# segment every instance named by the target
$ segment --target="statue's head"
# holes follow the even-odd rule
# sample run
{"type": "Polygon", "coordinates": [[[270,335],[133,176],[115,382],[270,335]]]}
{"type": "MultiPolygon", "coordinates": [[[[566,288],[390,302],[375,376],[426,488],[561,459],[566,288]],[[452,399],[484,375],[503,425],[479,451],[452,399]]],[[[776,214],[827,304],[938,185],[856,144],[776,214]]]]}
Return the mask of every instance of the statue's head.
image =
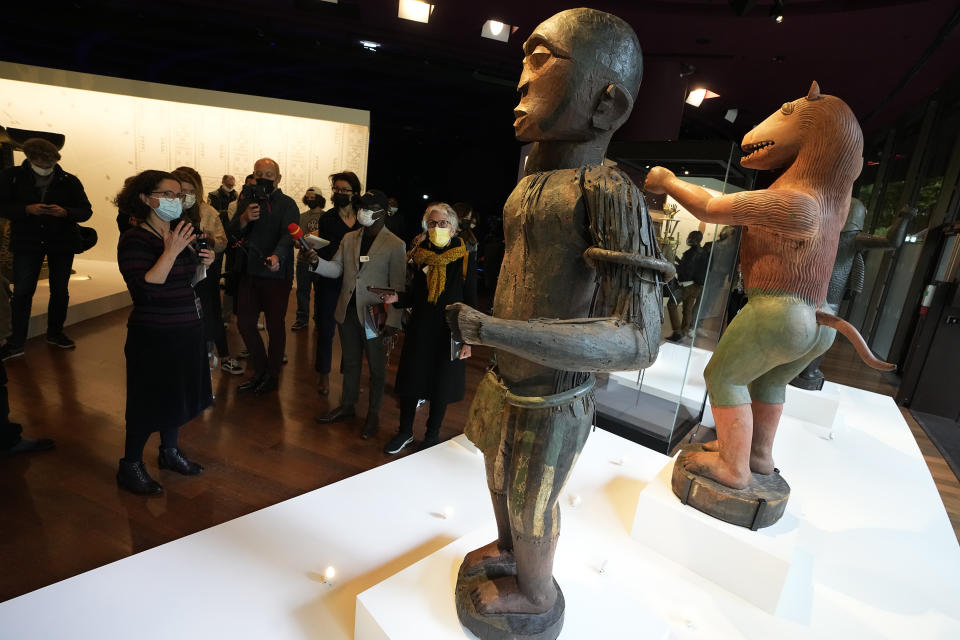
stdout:
{"type": "Polygon", "coordinates": [[[518,86],[521,98],[515,110],[516,119],[514,126],[517,138],[523,141],[586,141],[611,134],[623,124],[629,116],[638,92],[642,73],[642,54],[636,35],[628,24],[616,16],[592,9],[580,8],[560,12],[537,26],[524,44],[523,70],[518,86]]]}
{"type": "Polygon", "coordinates": [[[743,167],[757,169],[776,169],[788,167],[799,160],[809,169],[859,175],[862,165],[863,135],[856,118],[845,102],[834,96],[822,94],[817,83],[813,81],[807,96],[787,103],[745,135],[741,144],[745,156],[740,160],[743,167]]]}
{"type": "Polygon", "coordinates": [[[858,198],[851,198],[850,206],[847,219],[844,227],[842,233],[852,232],[857,233],[863,230],[865,221],[866,209],[863,203],[858,198]]]}

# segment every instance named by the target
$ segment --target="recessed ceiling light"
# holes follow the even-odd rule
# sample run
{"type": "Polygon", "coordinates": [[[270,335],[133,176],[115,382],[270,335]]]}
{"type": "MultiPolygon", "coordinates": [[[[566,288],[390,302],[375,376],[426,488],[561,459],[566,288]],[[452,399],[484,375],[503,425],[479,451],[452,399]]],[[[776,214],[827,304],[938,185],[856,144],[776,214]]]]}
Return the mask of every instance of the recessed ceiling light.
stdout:
{"type": "Polygon", "coordinates": [[[428,23],[434,7],[434,5],[418,0],[399,0],[398,17],[409,20],[424,23],[428,23]]]}
{"type": "Polygon", "coordinates": [[[361,40],[360,43],[363,48],[371,51],[375,51],[380,48],[381,44],[376,42],[361,40]]]}
{"type": "Polygon", "coordinates": [[[428,200],[429,199],[429,195],[427,194],[423,194],[422,197],[424,200],[428,200]]]}
{"type": "Polygon", "coordinates": [[[731,123],[735,122],[738,115],[738,109],[735,108],[727,110],[726,115],[725,113],[724,119],[731,123]]]}
{"type": "Polygon", "coordinates": [[[496,20],[487,20],[482,27],[481,36],[483,37],[503,42],[507,42],[514,29],[512,26],[496,20]]]}

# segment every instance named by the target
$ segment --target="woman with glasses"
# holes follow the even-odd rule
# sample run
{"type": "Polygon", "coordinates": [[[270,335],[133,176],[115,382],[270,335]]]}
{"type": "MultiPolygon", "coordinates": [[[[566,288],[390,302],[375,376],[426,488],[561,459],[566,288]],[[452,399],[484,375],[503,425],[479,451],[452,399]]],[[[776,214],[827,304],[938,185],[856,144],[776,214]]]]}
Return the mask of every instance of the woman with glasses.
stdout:
{"type": "MultiPolygon", "coordinates": [[[[356,215],[359,199],[362,194],[361,183],[354,172],[344,171],[330,176],[332,191],[332,201],[334,206],[320,217],[317,227],[317,235],[321,238],[328,240],[330,244],[316,252],[319,257],[328,261],[333,259],[345,234],[359,228],[356,215]]],[[[334,315],[342,283],[342,277],[336,279],[320,278],[315,302],[318,334],[315,362],[315,367],[318,374],[318,392],[322,395],[329,395],[329,374],[331,370],[333,337],[337,326],[334,315]]]]}
{"type": "Polygon", "coordinates": [[[133,309],[129,317],[125,353],[127,366],[126,433],[124,457],[120,460],[117,481],[120,487],[137,494],[159,494],[163,488],[147,474],[143,461],[143,450],[151,434],[160,431],[159,467],[188,476],[202,473],[203,466],[189,460],[177,444],[180,426],[191,420],[212,404],[213,399],[199,302],[193,288],[202,273],[201,265],[209,266],[214,261],[214,251],[207,249],[195,250],[195,228],[188,221],[180,220],[184,197],[178,177],[166,172],[149,170],[139,174],[125,184],[116,201],[121,210],[138,220],[138,224],[122,234],[118,246],[118,264],[133,301],[133,309]]]}
{"type": "Polygon", "coordinates": [[[215,260],[208,270],[207,277],[198,283],[195,288],[202,306],[205,338],[208,355],[212,367],[216,366],[216,360],[213,356],[214,345],[220,358],[222,370],[233,375],[243,374],[243,368],[236,358],[231,357],[224,324],[222,320],[222,311],[220,295],[220,277],[223,261],[223,254],[227,245],[227,238],[217,210],[211,205],[198,198],[198,194],[204,194],[201,177],[197,171],[189,167],[179,167],[171,173],[179,180],[184,197],[183,217],[201,232],[208,245],[215,253],[215,260]]]}
{"type": "Polygon", "coordinates": [[[465,366],[463,360],[471,356],[470,345],[451,345],[450,331],[445,318],[446,305],[462,302],[472,307],[476,305],[476,273],[475,252],[469,252],[463,238],[457,237],[459,224],[456,212],[447,203],[435,203],[427,207],[422,224],[427,236],[408,253],[409,259],[415,266],[412,284],[407,291],[384,296],[384,301],[400,308],[412,308],[394,387],[400,398],[400,424],[398,432],[384,447],[384,453],[395,454],[413,441],[413,424],[419,399],[427,399],[430,404],[423,447],[431,446],[439,442],[439,432],[448,404],[462,400],[465,392],[465,366]]]}

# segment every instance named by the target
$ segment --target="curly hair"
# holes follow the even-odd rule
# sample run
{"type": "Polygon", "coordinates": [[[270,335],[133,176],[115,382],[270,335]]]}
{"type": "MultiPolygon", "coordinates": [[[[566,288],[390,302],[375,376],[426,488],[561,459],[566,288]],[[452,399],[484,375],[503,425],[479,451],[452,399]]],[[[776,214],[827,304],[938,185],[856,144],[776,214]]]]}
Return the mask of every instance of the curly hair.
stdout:
{"type": "Polygon", "coordinates": [[[149,196],[151,192],[155,191],[163,180],[170,180],[179,182],[178,178],[169,172],[157,170],[146,170],[126,180],[122,189],[117,195],[113,202],[121,212],[140,221],[145,220],[151,211],[150,207],[139,198],[140,194],[149,196]]]}

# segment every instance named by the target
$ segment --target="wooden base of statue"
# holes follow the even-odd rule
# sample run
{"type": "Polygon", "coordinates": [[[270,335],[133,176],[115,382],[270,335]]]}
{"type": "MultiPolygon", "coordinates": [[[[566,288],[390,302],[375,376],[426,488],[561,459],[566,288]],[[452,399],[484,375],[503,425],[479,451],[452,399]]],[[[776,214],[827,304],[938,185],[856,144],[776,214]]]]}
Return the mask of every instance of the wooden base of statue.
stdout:
{"type": "MultiPolygon", "coordinates": [[[[790,494],[790,487],[777,471],[768,475],[754,473],[750,484],[745,489],[735,489],[688,471],[681,466],[678,461],[674,466],[671,481],[673,492],[680,498],[681,502],[717,519],[736,525],[756,530],[770,526],[777,522],[783,514],[790,494]]],[[[681,451],[704,451],[701,444],[691,444],[682,446],[681,451]]]]}
{"type": "Polygon", "coordinates": [[[482,582],[506,575],[515,574],[515,566],[489,565],[484,569],[467,572],[463,563],[459,570],[455,594],[457,613],[461,623],[482,640],[554,640],[559,636],[564,620],[565,602],[563,594],[555,578],[553,583],[558,595],[553,608],[541,614],[485,614],[477,611],[471,594],[482,582]]]}

